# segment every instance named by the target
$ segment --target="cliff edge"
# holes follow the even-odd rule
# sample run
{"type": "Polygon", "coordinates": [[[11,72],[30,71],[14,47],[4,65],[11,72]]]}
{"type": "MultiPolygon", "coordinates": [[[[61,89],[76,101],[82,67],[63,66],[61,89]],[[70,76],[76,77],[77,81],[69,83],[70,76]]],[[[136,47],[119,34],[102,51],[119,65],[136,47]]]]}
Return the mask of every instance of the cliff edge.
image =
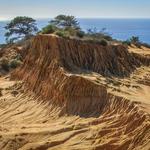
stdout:
{"type": "MultiPolygon", "coordinates": [[[[37,35],[30,43],[27,50],[25,59],[22,65],[11,74],[11,81],[3,79],[6,87],[2,89],[6,99],[2,104],[5,108],[1,108],[0,119],[1,123],[6,126],[1,126],[1,133],[2,135],[0,143],[2,149],[19,149],[26,150],[32,149],[36,150],[57,149],[70,149],[109,150],[137,150],[139,149],[148,150],[150,145],[150,114],[149,110],[150,106],[149,97],[150,87],[150,52],[144,53],[138,53],[135,48],[128,48],[122,45],[113,45],[103,46],[97,43],[90,43],[87,41],[83,41],[72,39],[66,39],[48,35],[37,35]],[[11,82],[11,86],[8,88],[9,82],[11,82]],[[13,91],[17,91],[16,95],[13,91]]],[[[2,95],[1,99],[5,99],[2,95]]]]}

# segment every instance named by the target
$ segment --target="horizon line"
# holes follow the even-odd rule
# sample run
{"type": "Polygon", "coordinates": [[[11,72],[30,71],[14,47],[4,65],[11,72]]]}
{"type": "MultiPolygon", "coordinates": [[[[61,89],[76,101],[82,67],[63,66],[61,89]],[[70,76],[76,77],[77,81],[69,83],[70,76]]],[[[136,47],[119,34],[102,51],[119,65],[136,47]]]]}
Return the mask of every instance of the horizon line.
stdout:
{"type": "MultiPolygon", "coordinates": [[[[75,17],[78,19],[150,19],[150,17],[75,17]]],[[[36,20],[43,19],[51,19],[55,17],[34,17],[28,16],[26,17],[30,17],[36,20]]],[[[1,21],[9,21],[13,19],[14,18],[8,18],[4,19],[5,18],[1,19],[0,20],[1,21]]],[[[26,15],[22,15],[20,16],[24,16],[26,15]]]]}

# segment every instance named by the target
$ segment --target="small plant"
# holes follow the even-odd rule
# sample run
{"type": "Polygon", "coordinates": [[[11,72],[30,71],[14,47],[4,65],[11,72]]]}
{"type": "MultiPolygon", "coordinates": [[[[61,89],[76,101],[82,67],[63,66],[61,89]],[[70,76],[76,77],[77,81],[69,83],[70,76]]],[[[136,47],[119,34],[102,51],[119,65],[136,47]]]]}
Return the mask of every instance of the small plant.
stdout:
{"type": "Polygon", "coordinates": [[[77,30],[73,28],[69,27],[68,27],[64,29],[64,33],[65,32],[67,36],[71,37],[72,36],[76,36],[76,34],[77,30]]]}
{"type": "Polygon", "coordinates": [[[22,61],[23,59],[21,55],[19,54],[17,54],[14,59],[19,60],[17,61],[22,61]]]}
{"type": "Polygon", "coordinates": [[[86,36],[94,40],[99,40],[104,39],[108,41],[112,41],[112,39],[111,35],[109,35],[106,31],[105,33],[106,28],[104,28],[100,31],[96,29],[98,28],[94,28],[92,29],[88,29],[87,32],[86,36]]]}
{"type": "Polygon", "coordinates": [[[131,38],[127,40],[122,42],[124,45],[131,46],[131,44],[133,44],[139,48],[140,48],[142,44],[139,39],[140,38],[136,36],[132,36],[131,38]]]}
{"type": "Polygon", "coordinates": [[[139,37],[136,36],[132,36],[130,39],[131,43],[136,44],[140,43],[139,37]]]}
{"type": "Polygon", "coordinates": [[[77,37],[82,38],[85,36],[85,32],[83,31],[77,31],[77,34],[76,32],[77,37]]]}
{"type": "Polygon", "coordinates": [[[43,28],[41,33],[44,34],[51,34],[55,32],[56,31],[56,27],[53,25],[50,24],[48,25],[47,26],[43,28]]]}
{"type": "Polygon", "coordinates": [[[21,65],[21,61],[16,59],[12,59],[14,60],[11,60],[9,64],[10,68],[13,68],[14,69],[21,65]]]}
{"type": "Polygon", "coordinates": [[[103,46],[107,46],[108,44],[108,42],[104,39],[102,39],[99,43],[103,46]]]}
{"type": "Polygon", "coordinates": [[[57,30],[56,35],[57,35],[61,37],[67,37],[67,33],[64,31],[60,31],[62,30],[58,31],[57,30]]]}
{"type": "Polygon", "coordinates": [[[126,45],[130,46],[131,45],[131,41],[130,40],[127,40],[122,42],[125,46],[126,45]]]}
{"type": "Polygon", "coordinates": [[[8,71],[9,71],[9,62],[7,58],[4,57],[0,59],[0,65],[3,70],[8,71]]]}
{"type": "Polygon", "coordinates": [[[94,44],[98,44],[103,46],[107,46],[108,44],[108,43],[105,39],[99,40],[88,39],[84,41],[86,41],[86,42],[94,44]]]}
{"type": "Polygon", "coordinates": [[[139,48],[141,48],[141,43],[139,39],[140,38],[136,36],[132,36],[130,39],[130,42],[139,48]]]}
{"type": "Polygon", "coordinates": [[[7,45],[8,44],[0,44],[0,48],[5,48],[7,45]]]}

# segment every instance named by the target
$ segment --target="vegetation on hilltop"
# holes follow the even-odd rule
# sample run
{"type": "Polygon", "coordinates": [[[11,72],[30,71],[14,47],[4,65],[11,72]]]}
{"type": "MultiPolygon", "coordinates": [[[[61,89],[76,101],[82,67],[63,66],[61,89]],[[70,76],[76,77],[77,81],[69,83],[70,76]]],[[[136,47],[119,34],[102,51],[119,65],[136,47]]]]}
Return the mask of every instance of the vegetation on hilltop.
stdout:
{"type": "Polygon", "coordinates": [[[150,48],[150,45],[146,43],[144,43],[141,41],[140,40],[138,36],[132,36],[131,38],[127,40],[122,42],[122,44],[129,46],[135,45],[136,47],[141,48],[141,46],[145,46],[144,47],[150,48]]]}
{"type": "Polygon", "coordinates": [[[79,22],[77,20],[74,16],[63,15],[59,15],[54,18],[54,19],[50,21],[48,25],[42,29],[40,33],[43,34],[55,34],[61,37],[74,38],[80,39],[93,42],[97,42],[105,46],[108,44],[108,41],[112,41],[113,40],[111,36],[107,33],[105,31],[106,29],[104,28],[100,31],[99,32],[96,28],[92,29],[88,29],[87,32],[83,31],[80,26],[79,22]]]}
{"type": "Polygon", "coordinates": [[[79,25],[79,23],[75,17],[74,16],[64,15],[59,15],[54,18],[54,19],[50,21],[48,25],[42,29],[41,33],[44,34],[55,34],[62,37],[82,37],[84,36],[84,32],[81,29],[79,25]]]}
{"type": "Polygon", "coordinates": [[[11,70],[16,68],[22,64],[22,60],[19,56],[18,58],[19,54],[18,53],[15,57],[9,58],[6,56],[4,56],[0,58],[0,73],[2,73],[3,71],[4,75],[6,71],[7,72],[11,70]]]}
{"type": "MultiPolygon", "coordinates": [[[[49,24],[42,29],[42,30],[38,32],[38,34],[54,34],[61,37],[66,38],[72,38],[81,39],[90,42],[95,42],[100,44],[104,46],[108,45],[110,43],[114,43],[118,42],[127,45],[131,45],[133,44],[139,47],[142,45],[147,46],[145,47],[150,47],[149,45],[141,42],[137,36],[133,36],[129,39],[125,41],[122,42],[117,40],[114,40],[111,35],[106,32],[106,28],[104,28],[101,30],[97,30],[97,28],[89,29],[86,32],[81,29],[80,24],[77,20],[76,17],[69,15],[62,15],[62,14],[57,16],[49,22],[49,24]]],[[[24,40],[28,39],[37,33],[38,29],[36,24],[36,20],[32,19],[34,18],[26,17],[20,17],[20,16],[15,18],[8,23],[5,28],[7,31],[5,35],[7,43],[17,43],[21,41],[26,41],[24,40]]],[[[6,47],[5,46],[5,45],[1,45],[0,48],[6,47]]]]}
{"type": "Polygon", "coordinates": [[[94,43],[99,44],[103,46],[107,46],[109,44],[123,44],[127,46],[131,46],[134,45],[138,47],[144,46],[150,48],[150,45],[141,42],[138,36],[133,36],[129,39],[125,41],[120,41],[113,39],[111,35],[106,32],[106,28],[101,29],[103,30],[99,30],[96,28],[88,29],[87,31],[83,31],[80,26],[79,22],[77,20],[74,16],[64,15],[59,15],[54,18],[54,19],[50,21],[48,25],[43,28],[42,30],[37,33],[38,29],[36,24],[36,20],[33,19],[29,17],[17,17],[10,21],[5,27],[6,31],[5,37],[6,37],[7,44],[1,44],[0,47],[0,73],[7,72],[21,65],[24,57],[24,54],[22,54],[27,48],[23,48],[25,47],[23,46],[28,47],[29,43],[31,37],[37,34],[52,34],[65,38],[70,38],[77,39],[85,41],[89,43],[94,43]],[[18,53],[13,47],[22,47],[22,51],[18,53]],[[15,51],[15,55],[14,56],[14,51],[15,51]],[[21,57],[20,56],[21,53],[21,57]]]}

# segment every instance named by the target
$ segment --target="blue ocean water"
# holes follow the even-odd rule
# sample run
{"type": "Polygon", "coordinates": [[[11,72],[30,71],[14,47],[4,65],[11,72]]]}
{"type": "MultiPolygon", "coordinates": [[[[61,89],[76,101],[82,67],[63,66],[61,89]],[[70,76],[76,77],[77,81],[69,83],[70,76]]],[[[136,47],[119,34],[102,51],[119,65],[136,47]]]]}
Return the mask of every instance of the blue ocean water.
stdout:
{"type": "MultiPolygon", "coordinates": [[[[120,40],[124,40],[128,39],[132,36],[139,36],[139,37],[142,42],[149,43],[150,45],[150,19],[78,19],[80,23],[81,28],[86,31],[87,29],[91,28],[95,28],[95,27],[99,30],[103,29],[101,28],[106,28],[106,32],[107,32],[112,35],[113,38],[120,40]]],[[[5,39],[4,36],[5,30],[3,27],[6,25],[7,21],[4,22],[0,21],[0,44],[5,43],[5,39]]],[[[48,24],[48,21],[51,19],[38,19],[37,22],[38,28],[40,29],[48,24]]]]}

